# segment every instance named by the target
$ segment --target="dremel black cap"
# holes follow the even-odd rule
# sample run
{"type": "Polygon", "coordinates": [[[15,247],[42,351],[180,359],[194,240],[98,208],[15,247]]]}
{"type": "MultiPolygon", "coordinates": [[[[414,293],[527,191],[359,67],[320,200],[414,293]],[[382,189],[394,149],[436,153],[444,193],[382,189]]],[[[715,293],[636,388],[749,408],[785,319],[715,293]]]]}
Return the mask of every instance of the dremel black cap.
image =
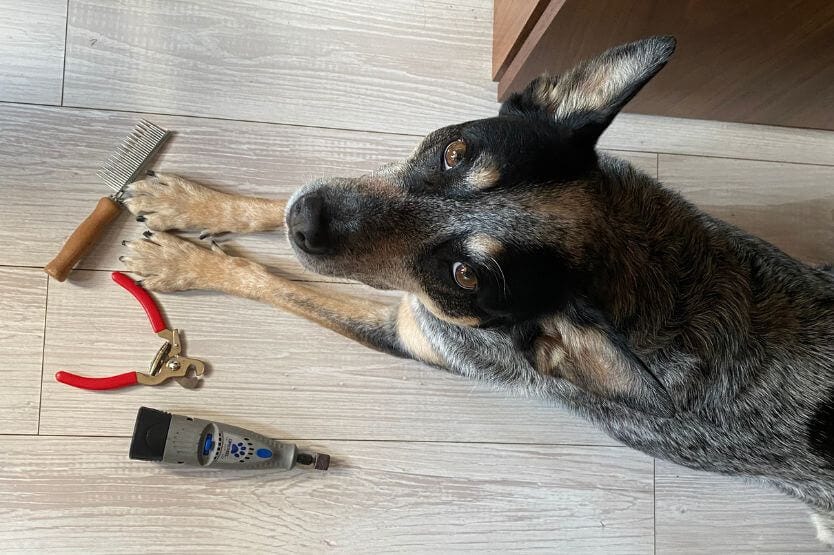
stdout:
{"type": "Polygon", "coordinates": [[[158,461],[162,460],[172,415],[168,413],[147,407],[141,407],[138,412],[135,424],[129,454],[130,459],[150,461],[158,461]]]}

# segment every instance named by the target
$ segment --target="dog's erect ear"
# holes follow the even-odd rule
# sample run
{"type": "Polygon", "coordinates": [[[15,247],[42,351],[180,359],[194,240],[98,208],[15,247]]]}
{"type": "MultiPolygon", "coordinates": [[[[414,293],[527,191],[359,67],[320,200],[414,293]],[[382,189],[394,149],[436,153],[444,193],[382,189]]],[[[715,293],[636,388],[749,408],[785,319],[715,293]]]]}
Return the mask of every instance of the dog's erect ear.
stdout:
{"type": "Polygon", "coordinates": [[[605,52],[596,58],[586,61],[558,76],[543,75],[531,82],[526,89],[511,96],[502,106],[500,114],[505,115],[546,115],[561,127],[570,131],[573,139],[593,147],[599,137],[616,115],[639,91],[644,85],[661,70],[675,50],[676,40],[670,36],[657,36],[615,47],[605,52]]]}
{"type": "Polygon", "coordinates": [[[536,368],[540,373],[568,380],[576,386],[590,393],[651,415],[666,417],[674,416],[675,408],[671,397],[659,381],[648,369],[625,345],[621,345],[605,331],[595,327],[579,327],[561,320],[545,330],[545,334],[537,339],[535,345],[536,368]]]}

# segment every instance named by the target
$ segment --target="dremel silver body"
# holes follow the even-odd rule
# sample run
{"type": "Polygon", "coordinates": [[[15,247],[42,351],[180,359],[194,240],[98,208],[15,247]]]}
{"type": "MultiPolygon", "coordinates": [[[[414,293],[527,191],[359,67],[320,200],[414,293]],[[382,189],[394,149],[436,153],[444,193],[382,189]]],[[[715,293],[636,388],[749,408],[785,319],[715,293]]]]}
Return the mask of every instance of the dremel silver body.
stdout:
{"type": "Polygon", "coordinates": [[[283,443],[244,429],[220,423],[172,414],[162,461],[168,463],[192,465],[216,468],[259,469],[270,468],[292,469],[296,464],[297,450],[296,445],[283,443]]]}

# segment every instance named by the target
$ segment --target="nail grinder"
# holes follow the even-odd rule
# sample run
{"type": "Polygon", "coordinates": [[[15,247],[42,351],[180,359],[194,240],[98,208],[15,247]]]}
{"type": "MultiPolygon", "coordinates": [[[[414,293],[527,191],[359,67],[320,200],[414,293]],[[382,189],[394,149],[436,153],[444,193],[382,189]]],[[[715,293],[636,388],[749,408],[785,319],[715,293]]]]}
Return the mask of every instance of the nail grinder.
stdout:
{"type": "Polygon", "coordinates": [[[313,465],[316,470],[327,470],[331,456],[321,453],[312,454],[300,452],[295,444],[283,443],[248,430],[230,425],[173,414],[142,406],[138,412],[129,453],[131,459],[216,468],[257,469],[292,469],[296,464],[313,465]]]}

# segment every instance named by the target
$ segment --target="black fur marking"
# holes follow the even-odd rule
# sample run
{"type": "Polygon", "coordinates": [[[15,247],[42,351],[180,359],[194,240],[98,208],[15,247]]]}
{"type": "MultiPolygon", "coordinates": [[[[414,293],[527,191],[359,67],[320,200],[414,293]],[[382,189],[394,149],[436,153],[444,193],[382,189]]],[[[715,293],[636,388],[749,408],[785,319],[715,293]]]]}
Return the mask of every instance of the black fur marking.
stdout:
{"type": "Polygon", "coordinates": [[[509,249],[497,258],[506,280],[506,285],[494,279],[486,281],[479,291],[477,297],[479,308],[491,318],[506,323],[521,323],[563,309],[568,301],[576,292],[577,282],[582,281],[576,272],[570,270],[562,254],[555,248],[535,247],[509,249]]]}
{"type": "Polygon", "coordinates": [[[826,400],[817,405],[815,412],[808,425],[808,441],[809,445],[814,452],[828,461],[828,468],[834,468],[834,389],[830,389],[825,396],[826,400]]]}
{"type": "Polygon", "coordinates": [[[508,186],[569,181],[584,175],[594,167],[597,157],[592,147],[571,140],[572,132],[543,119],[539,120],[510,115],[468,122],[438,130],[423,141],[421,149],[411,162],[408,172],[402,176],[403,187],[412,195],[441,195],[445,198],[469,198],[479,193],[471,189],[464,178],[474,164],[482,163],[482,156],[499,172],[499,181],[489,189],[493,191],[508,186]],[[443,170],[442,154],[446,146],[455,139],[463,139],[467,146],[466,154],[460,164],[449,170],[443,170]],[[557,159],[560,164],[552,164],[557,159]]]}

